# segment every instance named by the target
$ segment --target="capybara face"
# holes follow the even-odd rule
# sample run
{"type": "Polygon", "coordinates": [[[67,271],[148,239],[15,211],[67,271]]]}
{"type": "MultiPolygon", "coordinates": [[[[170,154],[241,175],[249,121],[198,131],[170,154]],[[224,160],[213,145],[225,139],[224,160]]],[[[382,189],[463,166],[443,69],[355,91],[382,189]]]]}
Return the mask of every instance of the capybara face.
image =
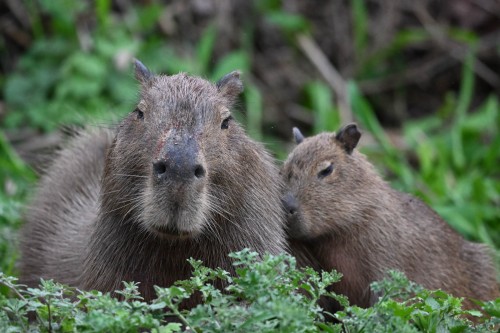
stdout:
{"type": "Polygon", "coordinates": [[[134,212],[145,231],[161,237],[179,239],[195,237],[209,227],[211,211],[223,211],[223,202],[218,199],[216,185],[219,178],[223,177],[228,166],[225,160],[231,153],[231,138],[243,131],[232,118],[230,111],[233,101],[243,88],[238,73],[234,72],[226,76],[216,84],[184,74],[154,76],[141,63],[136,62],[136,76],[141,83],[142,88],[137,106],[121,123],[110,153],[111,162],[107,168],[108,172],[113,172],[113,186],[123,192],[121,204],[116,208],[126,215],[134,212]]]}
{"type": "Polygon", "coordinates": [[[353,150],[358,142],[360,135],[355,125],[348,125],[337,133],[324,133],[304,139],[298,130],[294,129],[297,145],[287,158],[281,170],[281,174],[286,187],[282,200],[287,214],[289,235],[293,238],[306,239],[312,239],[322,235],[340,232],[354,228],[352,222],[360,212],[355,211],[362,196],[364,176],[363,168],[359,168],[359,163],[364,159],[362,155],[353,150]]]}

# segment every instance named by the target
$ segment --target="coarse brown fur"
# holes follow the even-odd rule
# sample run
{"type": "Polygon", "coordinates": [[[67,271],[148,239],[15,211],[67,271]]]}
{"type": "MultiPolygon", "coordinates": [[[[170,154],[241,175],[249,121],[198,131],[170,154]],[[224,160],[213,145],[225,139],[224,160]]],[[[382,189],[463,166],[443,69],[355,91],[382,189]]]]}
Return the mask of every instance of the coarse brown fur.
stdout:
{"type": "Polygon", "coordinates": [[[140,62],[136,62],[136,75],[141,83],[140,100],[135,110],[126,116],[115,130],[100,129],[79,135],[68,147],[61,151],[48,172],[42,179],[36,196],[28,211],[22,237],[22,255],[20,264],[22,281],[30,286],[37,285],[40,278],[50,278],[79,288],[111,291],[121,288],[121,281],[140,281],[140,290],[147,301],[154,297],[153,285],[166,286],[191,275],[191,267],[186,260],[191,257],[201,260],[210,267],[221,267],[233,273],[232,262],[227,254],[247,247],[260,253],[278,254],[285,251],[284,215],[280,203],[280,177],[271,157],[261,145],[251,140],[231,116],[230,108],[243,88],[237,72],[227,75],[216,84],[184,74],[168,76],[151,74],[140,62]]]}
{"type": "Polygon", "coordinates": [[[347,296],[352,304],[367,307],[373,304],[377,297],[370,292],[369,283],[382,279],[387,270],[394,269],[402,271],[412,280],[430,289],[441,289],[459,297],[469,297],[482,300],[488,300],[498,296],[498,286],[492,261],[487,246],[466,241],[429,207],[417,198],[394,190],[381,178],[366,157],[354,149],[361,135],[355,124],[350,124],[336,133],[323,133],[304,139],[298,130],[293,129],[298,144],[288,157],[281,170],[286,189],[283,201],[288,217],[292,251],[300,253],[305,248],[319,261],[323,270],[335,269],[343,274],[342,281],[332,286],[333,291],[347,296]]]}

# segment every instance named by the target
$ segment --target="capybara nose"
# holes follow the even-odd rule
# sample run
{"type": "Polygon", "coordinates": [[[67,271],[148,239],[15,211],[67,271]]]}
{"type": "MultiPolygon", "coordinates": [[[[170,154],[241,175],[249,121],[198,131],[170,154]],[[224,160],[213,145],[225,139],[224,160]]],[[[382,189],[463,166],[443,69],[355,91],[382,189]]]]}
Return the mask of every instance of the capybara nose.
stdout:
{"type": "Polygon", "coordinates": [[[198,180],[204,178],[206,174],[206,170],[203,164],[203,156],[199,149],[199,146],[194,137],[188,134],[173,132],[166,144],[162,148],[160,153],[153,162],[153,173],[159,181],[176,181],[185,182],[198,180]]]}
{"type": "Polygon", "coordinates": [[[298,202],[295,196],[290,193],[287,193],[282,199],[282,203],[285,210],[288,214],[293,215],[297,213],[298,209],[298,202]]]}
{"type": "Polygon", "coordinates": [[[153,172],[156,177],[160,180],[175,180],[188,181],[194,179],[200,179],[204,177],[206,173],[205,168],[200,163],[196,163],[192,162],[189,158],[183,158],[175,160],[171,160],[166,158],[162,158],[153,163],[153,172]]]}

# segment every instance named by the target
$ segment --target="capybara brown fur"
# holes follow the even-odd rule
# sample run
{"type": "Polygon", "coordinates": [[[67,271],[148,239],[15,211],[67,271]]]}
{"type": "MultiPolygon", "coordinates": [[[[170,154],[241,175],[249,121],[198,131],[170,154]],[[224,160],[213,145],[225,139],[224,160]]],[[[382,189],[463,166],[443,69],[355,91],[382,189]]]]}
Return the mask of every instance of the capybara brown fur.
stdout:
{"type": "Polygon", "coordinates": [[[317,259],[324,270],[335,269],[343,274],[342,280],[332,286],[333,291],[347,296],[352,304],[364,307],[372,305],[377,298],[369,289],[370,282],[383,279],[387,270],[394,269],[404,272],[408,278],[430,289],[441,289],[456,296],[487,300],[498,296],[498,286],[495,271],[488,247],[465,240],[428,206],[413,196],[393,190],[378,174],[366,157],[355,149],[361,136],[356,124],[349,124],[335,133],[323,133],[305,139],[297,128],[293,129],[297,145],[282,166],[281,172],[286,188],[282,201],[287,212],[289,238],[293,238],[292,251],[301,253],[303,247],[317,259]],[[294,246],[299,241],[301,247],[294,246]]]}
{"type": "Polygon", "coordinates": [[[262,253],[278,254],[286,251],[285,217],[280,200],[281,183],[277,167],[262,145],[250,139],[240,125],[232,118],[230,110],[242,90],[238,71],[228,74],[215,84],[200,78],[181,74],[169,76],[152,74],[141,62],[135,61],[135,74],[141,85],[140,97],[136,109],[127,115],[115,129],[95,129],[80,135],[58,154],[51,167],[41,180],[38,191],[26,214],[26,224],[22,233],[22,253],[20,265],[22,281],[30,286],[37,285],[40,278],[48,278],[87,290],[111,291],[121,288],[122,281],[137,281],[145,300],[154,298],[154,285],[169,286],[179,279],[189,278],[192,270],[187,258],[201,259],[208,267],[220,267],[234,273],[228,253],[246,248],[262,253]]]}

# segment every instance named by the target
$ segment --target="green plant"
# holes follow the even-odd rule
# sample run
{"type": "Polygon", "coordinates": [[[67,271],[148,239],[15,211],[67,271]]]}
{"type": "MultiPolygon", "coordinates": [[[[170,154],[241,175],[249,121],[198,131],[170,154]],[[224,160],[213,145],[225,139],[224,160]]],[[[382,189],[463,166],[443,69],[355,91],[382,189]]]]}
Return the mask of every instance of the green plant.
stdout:
{"type": "Polygon", "coordinates": [[[304,17],[300,15],[287,12],[283,9],[283,5],[281,0],[255,0],[256,7],[263,15],[268,22],[278,27],[286,34],[291,38],[298,33],[306,31],[310,29],[308,21],[304,17]]]}
{"type": "Polygon", "coordinates": [[[332,93],[328,86],[320,82],[312,82],[305,86],[305,93],[307,100],[307,104],[314,114],[314,124],[313,129],[314,133],[317,133],[325,131],[331,131],[341,126],[337,107],[334,105],[332,93]]]}
{"type": "Polygon", "coordinates": [[[17,279],[0,274],[0,283],[6,286],[16,297],[9,298],[0,295],[0,327],[10,331],[21,330],[99,332],[135,332],[147,329],[158,332],[179,331],[181,324],[167,323],[167,319],[173,317],[196,332],[314,332],[318,330],[317,324],[322,322],[323,315],[316,303],[320,296],[331,296],[346,304],[344,298],[328,292],[325,287],[341,279],[338,273],[318,273],[310,269],[298,270],[292,257],[283,255],[277,256],[266,255],[262,258],[256,253],[248,250],[231,254],[236,270],[236,276],[232,277],[226,272],[220,269],[211,269],[204,266],[199,261],[190,260],[193,270],[193,276],[190,280],[178,281],[174,286],[167,288],[156,287],[158,298],[150,303],[143,302],[135,283],[125,283],[125,289],[115,292],[121,297],[122,301],[100,292],[84,292],[72,289],[50,281],[41,281],[41,287],[25,289],[15,283],[17,279]],[[191,310],[182,310],[179,306],[182,301],[199,292],[204,302],[191,310]],[[224,281],[228,286],[222,291],[212,285],[215,280],[224,281]],[[35,320],[30,322],[27,317],[34,312],[35,320]]]}
{"type": "Polygon", "coordinates": [[[121,301],[106,294],[98,292],[81,292],[53,282],[41,280],[40,288],[31,288],[25,289],[16,283],[15,278],[5,276],[0,273],[0,282],[16,294],[17,298],[0,297],[0,327],[6,332],[24,331],[57,332],[137,332],[143,329],[157,330],[155,332],[173,332],[179,330],[180,324],[169,324],[161,322],[166,314],[155,310],[155,306],[142,302],[137,290],[137,285],[130,283],[125,283],[125,288],[118,292],[126,301],[121,301]],[[35,320],[28,320],[31,313],[35,320]]]}
{"type": "Polygon", "coordinates": [[[493,332],[500,321],[500,300],[479,304],[487,317],[477,310],[467,311],[461,308],[462,299],[450,296],[441,291],[429,291],[409,281],[401,272],[388,272],[388,278],[372,284],[371,291],[381,296],[373,307],[366,309],[350,306],[345,298],[327,291],[327,286],[340,280],[341,275],[335,272],[316,272],[311,269],[297,269],[293,258],[287,255],[261,257],[256,253],[247,249],[231,254],[237,272],[234,277],[224,270],[206,268],[200,261],[188,260],[193,268],[193,276],[188,280],[179,281],[173,286],[166,288],[156,287],[157,298],[149,303],[143,302],[136,283],[124,283],[124,289],[114,292],[120,299],[95,291],[86,292],[77,290],[49,281],[42,280],[39,288],[24,288],[16,283],[16,279],[0,273],[0,283],[7,287],[11,293],[10,297],[0,295],[0,330],[7,332],[29,331],[52,332],[137,332],[147,330],[154,332],[176,332],[188,327],[194,332],[446,332],[493,332]],[[317,302],[321,296],[332,297],[345,306],[345,310],[334,314],[338,322],[326,321],[331,315],[322,311],[317,302]],[[203,302],[190,310],[181,309],[180,304],[195,293],[201,296],[203,302]],[[227,286],[222,290],[214,287],[213,281],[223,281],[227,286]],[[465,315],[478,317],[478,324],[473,324],[465,315]]]}
{"type": "Polygon", "coordinates": [[[107,34],[97,34],[93,36],[94,46],[89,50],[82,50],[76,41],[76,34],[65,37],[43,37],[35,41],[31,48],[22,58],[18,64],[15,72],[8,77],[5,83],[4,93],[6,102],[14,112],[10,112],[4,121],[4,126],[13,128],[28,124],[47,131],[55,128],[61,124],[90,122],[95,124],[110,122],[113,118],[114,110],[129,111],[135,91],[132,79],[128,80],[130,68],[110,68],[110,64],[116,64],[114,57],[118,54],[136,53],[137,44],[122,30],[109,30],[107,34]],[[116,81],[123,81],[118,86],[116,81]]]}
{"type": "MultiPolygon", "coordinates": [[[[251,253],[235,254],[239,276],[231,277],[224,271],[208,269],[198,262],[192,261],[194,277],[169,288],[157,288],[159,298],[151,304],[142,303],[135,284],[127,283],[122,291],[116,291],[126,302],[98,292],[81,292],[45,280],[39,289],[24,290],[15,284],[15,280],[4,275],[0,279],[0,331],[133,331],[173,332],[183,330],[183,325],[165,322],[169,314],[198,331],[291,331],[297,329],[307,331],[344,332],[473,332],[494,331],[500,324],[500,299],[480,304],[481,309],[492,318],[480,318],[477,326],[461,317],[460,300],[440,292],[430,292],[413,285],[396,273],[372,288],[384,296],[369,310],[352,306],[337,314],[340,324],[325,323],[314,301],[319,295],[327,293],[324,287],[333,276],[295,270],[290,259],[269,257],[260,262],[251,253]],[[191,312],[178,309],[178,302],[192,293],[202,293],[205,301],[191,312]],[[225,280],[229,287],[222,292],[210,285],[214,279],[225,280]],[[35,322],[28,322],[29,311],[38,312],[35,322]]],[[[169,9],[155,1],[129,6],[121,12],[114,11],[111,0],[71,3],[64,0],[23,1],[29,12],[34,41],[20,58],[14,71],[0,76],[0,82],[7,112],[2,113],[2,129],[15,130],[25,126],[49,132],[62,124],[79,123],[106,125],[132,109],[137,92],[129,64],[132,57],[138,57],[155,72],[176,73],[182,71],[216,80],[228,72],[239,68],[246,79],[254,66],[256,28],[260,18],[267,23],[282,30],[294,59],[296,55],[296,36],[309,31],[317,36],[313,17],[286,11],[283,0],[257,0],[253,2],[255,18],[239,36],[242,46],[214,60],[217,30],[215,21],[208,25],[194,45],[183,45],[184,52],[180,52],[165,33],[159,32],[158,25],[162,12],[169,9]],[[77,18],[94,13],[96,20],[90,27],[78,27],[77,18]]],[[[492,95],[479,103],[474,76],[475,46],[481,41],[474,31],[451,26],[440,29],[441,36],[471,50],[465,57],[459,91],[447,93],[442,105],[432,116],[405,122],[402,129],[402,146],[395,146],[375,115],[374,105],[359,89],[363,80],[383,81],[393,77],[404,77],[412,71],[405,54],[432,44],[434,36],[425,27],[408,25],[395,32],[392,38],[377,46],[370,34],[370,4],[364,0],[350,2],[352,25],[352,48],[356,59],[351,72],[354,78],[348,83],[347,98],[361,127],[375,137],[377,144],[363,148],[394,187],[420,196],[454,227],[468,238],[500,248],[500,175],[497,166],[500,154],[500,104],[497,96],[492,95]]],[[[0,132],[0,271],[14,276],[17,256],[17,233],[28,194],[32,192],[36,175],[15,153],[4,134],[0,132]]],[[[298,88],[303,94],[302,107],[312,112],[312,133],[335,130],[341,126],[331,91],[325,84],[311,79],[298,88]]],[[[281,141],[262,130],[265,94],[248,78],[245,83],[245,117],[236,114],[253,137],[266,142],[281,159],[287,157],[281,141]]],[[[6,41],[0,38],[0,49],[5,51],[6,41]]],[[[397,89],[404,97],[408,85],[397,89]]]]}
{"type": "Polygon", "coordinates": [[[22,162],[7,141],[2,131],[0,131],[0,168],[2,172],[0,175],[0,185],[1,186],[0,194],[0,270],[9,274],[14,274],[14,267],[17,257],[16,245],[17,235],[17,230],[20,224],[21,216],[21,210],[26,196],[35,179],[34,172],[22,162]]]}
{"type": "Polygon", "coordinates": [[[500,219],[500,212],[497,208],[500,204],[500,183],[496,166],[500,152],[500,139],[497,134],[500,127],[499,103],[497,97],[491,96],[473,112],[468,112],[474,85],[472,68],[474,59],[471,53],[463,67],[461,88],[458,97],[450,94],[441,112],[431,117],[406,123],[403,129],[404,138],[410,157],[395,148],[378,122],[370,105],[361,94],[354,83],[350,83],[349,89],[351,102],[355,115],[363,127],[373,134],[380,144],[378,148],[365,150],[383,171],[388,169],[390,178],[394,186],[404,191],[416,194],[428,203],[456,229],[468,238],[481,241],[496,247],[500,247],[500,237],[498,231],[498,223],[500,219]],[[417,165],[410,165],[408,157],[415,160],[417,165]],[[449,124],[446,128],[442,128],[443,123],[449,124]]]}
{"type": "Polygon", "coordinates": [[[461,309],[462,299],[451,296],[442,291],[431,291],[424,289],[410,281],[401,272],[390,271],[387,278],[379,282],[375,282],[371,286],[372,291],[377,294],[382,295],[373,307],[366,309],[351,306],[335,315],[341,321],[345,332],[486,332],[493,332],[500,319],[494,313],[498,308],[498,302],[481,303],[482,308],[490,317],[486,317],[479,310],[465,310],[461,309]],[[466,317],[476,317],[479,323],[475,325],[466,317]]]}
{"type": "Polygon", "coordinates": [[[353,0],[352,3],[353,31],[355,52],[359,62],[362,58],[362,55],[367,46],[368,36],[368,29],[367,25],[368,21],[367,9],[364,0],[353,0]]]}
{"type": "MultiPolygon", "coordinates": [[[[171,47],[155,34],[147,35],[157,21],[161,11],[157,5],[135,7],[124,13],[124,18],[116,21],[110,13],[110,1],[96,1],[94,10],[97,14],[98,24],[94,29],[87,31],[83,41],[71,22],[77,16],[90,9],[85,6],[76,6],[67,11],[65,4],[60,1],[42,1],[40,12],[33,8],[35,22],[44,14],[50,15],[54,34],[45,34],[41,28],[29,50],[22,56],[16,67],[15,71],[6,78],[3,91],[8,108],[13,111],[8,113],[3,122],[4,127],[12,129],[27,125],[47,131],[53,130],[62,124],[91,124],[95,125],[108,124],[132,109],[137,91],[135,82],[131,78],[132,57],[138,57],[154,71],[170,73],[187,72],[194,75],[201,75],[216,80],[231,71],[238,69],[249,73],[250,60],[246,52],[236,50],[223,56],[214,66],[211,61],[217,32],[213,26],[206,30],[197,44],[191,57],[182,57],[176,54],[171,47]],[[140,42],[137,36],[140,32],[144,36],[140,42]]],[[[259,115],[254,115],[250,124],[252,133],[259,135],[259,115]]],[[[253,97],[258,94],[253,88],[253,97]]]]}

